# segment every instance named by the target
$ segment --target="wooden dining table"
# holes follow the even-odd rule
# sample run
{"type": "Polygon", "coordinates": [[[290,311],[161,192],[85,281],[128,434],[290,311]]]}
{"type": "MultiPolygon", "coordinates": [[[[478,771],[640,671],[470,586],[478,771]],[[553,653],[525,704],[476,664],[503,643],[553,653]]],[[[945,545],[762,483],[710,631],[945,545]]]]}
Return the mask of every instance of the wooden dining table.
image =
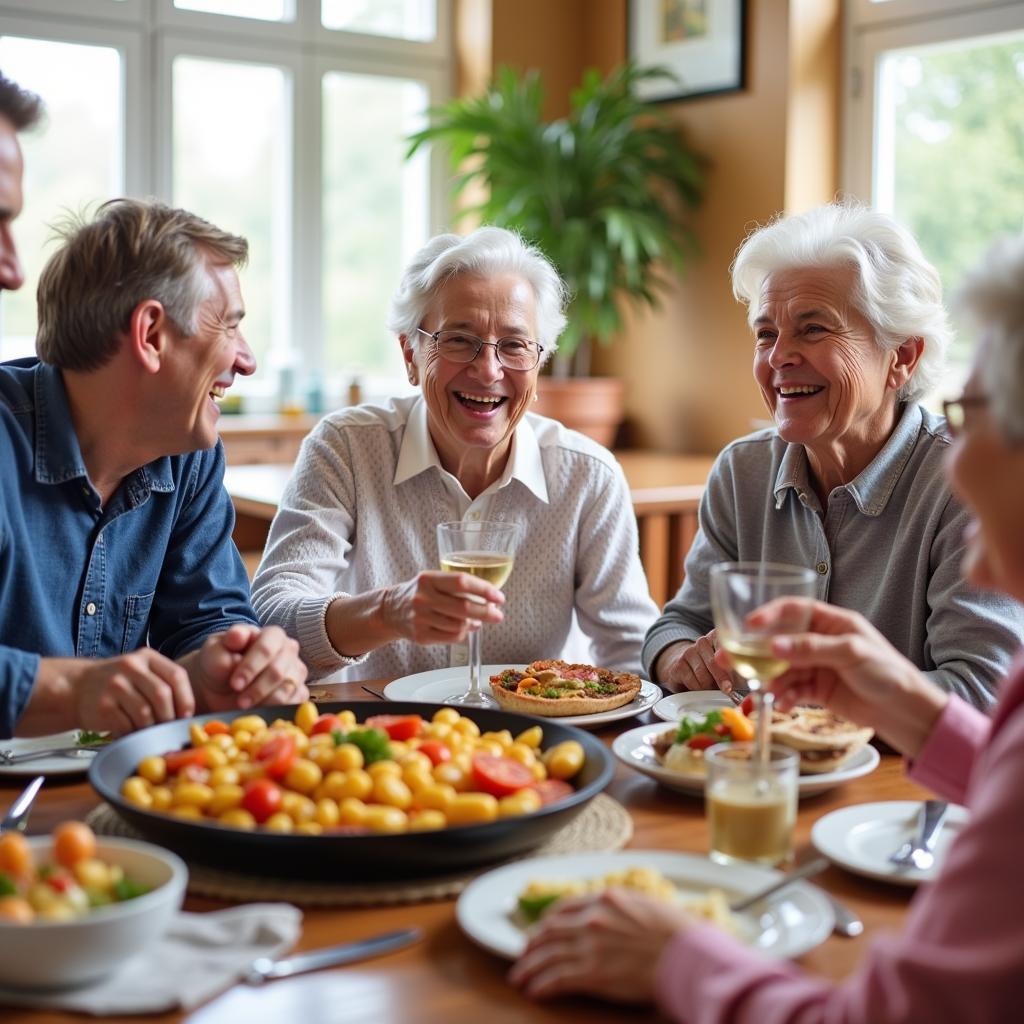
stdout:
{"type": "MultiPolygon", "coordinates": [[[[615,1006],[585,997],[564,998],[544,1003],[532,1003],[505,982],[508,963],[474,945],[457,927],[454,898],[421,903],[374,907],[305,907],[299,950],[307,950],[415,925],[423,930],[423,940],[398,952],[313,975],[270,983],[284,988],[273,994],[289,1007],[284,1017],[278,1008],[267,1020],[361,1024],[470,1021],[505,1022],[631,1021],[652,1019],[652,1009],[615,1006]]],[[[832,865],[814,881],[861,916],[866,930],[856,940],[833,935],[797,962],[815,974],[837,981],[849,975],[863,959],[874,936],[901,927],[912,895],[911,889],[863,878],[832,865]]],[[[627,809],[633,820],[633,836],[626,848],[706,854],[709,839],[702,799],[669,790],[620,763],[606,792],[627,809]]],[[[795,831],[795,862],[815,856],[809,838],[814,821],[839,807],[875,801],[924,799],[927,792],[905,778],[900,757],[883,751],[880,766],[872,773],[800,802],[795,831]]],[[[37,798],[27,831],[44,835],[62,820],[83,818],[100,800],[83,777],[50,777],[37,798]]],[[[47,1024],[88,1019],[69,1013],[5,1008],[0,1003],[0,1019],[6,1023],[47,1024]]],[[[596,734],[609,746],[619,733],[657,719],[650,713],[606,726],[596,734]]],[[[372,699],[359,682],[332,685],[330,699],[354,703],[372,699]]],[[[0,779],[0,807],[10,804],[26,780],[6,775],[0,779]]],[[[184,909],[201,912],[226,907],[228,903],[188,894],[184,909]]],[[[115,1019],[166,1022],[186,1020],[185,1012],[115,1019]]],[[[226,1014],[215,1018],[218,1024],[234,1019],[226,1014]]],[[[364,684],[379,690],[383,681],[364,684]]]]}

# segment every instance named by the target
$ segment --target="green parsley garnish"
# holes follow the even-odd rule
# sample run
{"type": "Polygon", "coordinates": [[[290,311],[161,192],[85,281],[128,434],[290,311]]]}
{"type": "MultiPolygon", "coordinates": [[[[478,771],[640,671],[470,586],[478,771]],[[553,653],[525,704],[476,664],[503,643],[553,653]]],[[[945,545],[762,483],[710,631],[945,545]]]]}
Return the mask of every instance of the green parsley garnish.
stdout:
{"type": "Polygon", "coordinates": [[[82,746],[95,746],[107,744],[111,742],[112,738],[110,733],[84,729],[78,731],[77,745],[82,746]]]}
{"type": "Polygon", "coordinates": [[[364,728],[345,732],[341,730],[333,730],[332,735],[336,747],[344,743],[350,743],[356,746],[361,750],[365,765],[391,758],[389,739],[384,731],[373,728],[364,728]]]}
{"type": "Polygon", "coordinates": [[[703,734],[715,734],[720,742],[729,742],[732,738],[730,732],[722,735],[716,733],[715,727],[724,723],[720,710],[713,710],[704,715],[695,717],[684,716],[679,722],[674,744],[684,744],[696,735],[703,734]]]}

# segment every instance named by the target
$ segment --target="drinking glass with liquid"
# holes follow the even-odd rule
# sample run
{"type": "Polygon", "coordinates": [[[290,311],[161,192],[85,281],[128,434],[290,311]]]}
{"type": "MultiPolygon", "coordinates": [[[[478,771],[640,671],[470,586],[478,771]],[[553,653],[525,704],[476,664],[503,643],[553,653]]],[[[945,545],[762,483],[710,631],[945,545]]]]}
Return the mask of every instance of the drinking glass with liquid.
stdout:
{"type": "Polygon", "coordinates": [[[710,833],[710,855],[712,860],[725,864],[743,860],[773,867],[790,859],[792,851],[792,837],[797,808],[799,755],[796,751],[778,746],[770,746],[767,761],[755,756],[752,743],[723,743],[709,748],[705,753],[707,772],[705,804],[710,833]]]}

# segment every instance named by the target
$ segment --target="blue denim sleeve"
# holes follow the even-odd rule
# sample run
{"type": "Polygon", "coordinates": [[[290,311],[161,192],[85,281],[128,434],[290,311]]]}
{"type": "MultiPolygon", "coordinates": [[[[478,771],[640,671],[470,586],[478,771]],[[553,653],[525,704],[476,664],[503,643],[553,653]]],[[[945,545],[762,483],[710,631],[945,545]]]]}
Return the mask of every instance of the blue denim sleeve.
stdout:
{"type": "Polygon", "coordinates": [[[39,669],[40,658],[38,654],[23,651],[0,644],[0,738],[8,738],[13,735],[15,726],[26,706],[39,669]]]}
{"type": "Polygon", "coordinates": [[[235,519],[233,507],[223,484],[224,458],[222,445],[219,441],[215,449],[195,453],[189,457],[189,468],[184,480],[182,502],[167,551],[150,619],[150,645],[169,657],[176,659],[199,647],[208,636],[224,631],[235,623],[259,625],[251,605],[249,583],[244,565],[231,537],[235,519]]]}

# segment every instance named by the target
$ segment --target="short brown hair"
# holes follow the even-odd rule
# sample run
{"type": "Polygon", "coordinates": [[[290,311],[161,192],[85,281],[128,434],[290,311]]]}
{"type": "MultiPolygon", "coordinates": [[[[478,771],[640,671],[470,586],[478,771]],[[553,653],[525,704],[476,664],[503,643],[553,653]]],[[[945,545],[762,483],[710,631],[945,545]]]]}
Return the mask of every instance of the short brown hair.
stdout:
{"type": "Polygon", "coordinates": [[[34,127],[42,117],[44,106],[40,97],[36,94],[24,89],[0,72],[0,116],[6,117],[12,124],[17,132],[34,127]]]}
{"type": "Polygon", "coordinates": [[[158,201],[121,198],[102,204],[91,221],[72,216],[56,230],[64,245],[49,259],[40,277],[37,292],[38,314],[37,352],[42,360],[67,370],[88,371],[100,368],[114,356],[119,343],[118,336],[128,329],[132,312],[140,302],[153,298],[161,303],[172,324],[188,338],[196,333],[198,307],[209,296],[205,267],[207,260],[242,267],[248,258],[248,243],[244,238],[227,233],[189,212],[170,207],[158,201]]]}

